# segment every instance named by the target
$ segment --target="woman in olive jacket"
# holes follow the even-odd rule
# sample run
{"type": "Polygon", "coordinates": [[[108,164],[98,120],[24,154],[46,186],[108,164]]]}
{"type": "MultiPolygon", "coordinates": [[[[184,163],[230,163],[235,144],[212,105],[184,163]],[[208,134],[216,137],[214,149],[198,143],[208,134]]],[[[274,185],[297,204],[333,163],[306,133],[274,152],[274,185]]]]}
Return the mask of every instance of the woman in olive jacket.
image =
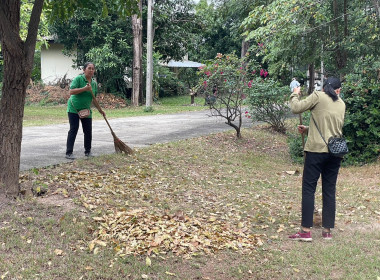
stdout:
{"type": "Polygon", "coordinates": [[[322,197],[323,201],[322,214],[322,238],[327,239],[332,239],[331,229],[334,228],[336,207],[336,186],[337,178],[342,158],[336,157],[329,154],[327,146],[320,134],[315,124],[316,123],[325,140],[333,136],[342,135],[342,129],[344,122],[345,108],[345,104],[339,96],[341,89],[341,83],[338,78],[330,77],[325,83],[322,91],[315,91],[305,99],[300,100],[300,87],[294,89],[290,97],[290,105],[293,113],[298,114],[310,110],[311,115],[314,120],[310,120],[310,127],[299,125],[297,130],[301,133],[307,133],[308,137],[304,150],[305,152],[305,158],[302,187],[302,219],[300,231],[288,237],[293,240],[312,241],[311,232],[311,228],[313,225],[313,218],[315,194],[317,183],[320,176],[322,181],[322,197]]]}

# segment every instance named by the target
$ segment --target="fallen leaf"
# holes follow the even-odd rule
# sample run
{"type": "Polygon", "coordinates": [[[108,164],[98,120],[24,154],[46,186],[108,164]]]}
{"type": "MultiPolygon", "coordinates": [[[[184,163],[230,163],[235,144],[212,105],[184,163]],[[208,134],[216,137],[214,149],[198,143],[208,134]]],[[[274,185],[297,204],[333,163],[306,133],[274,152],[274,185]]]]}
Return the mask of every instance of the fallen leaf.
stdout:
{"type": "Polygon", "coordinates": [[[54,252],[57,256],[62,256],[63,254],[63,250],[57,249],[55,249],[54,252]]]}
{"type": "Polygon", "coordinates": [[[151,259],[148,257],[146,257],[146,264],[147,266],[151,266],[152,262],[151,264],[151,259]]]}
{"type": "Polygon", "coordinates": [[[173,276],[177,276],[175,275],[177,274],[166,271],[165,273],[168,275],[173,276]]]}

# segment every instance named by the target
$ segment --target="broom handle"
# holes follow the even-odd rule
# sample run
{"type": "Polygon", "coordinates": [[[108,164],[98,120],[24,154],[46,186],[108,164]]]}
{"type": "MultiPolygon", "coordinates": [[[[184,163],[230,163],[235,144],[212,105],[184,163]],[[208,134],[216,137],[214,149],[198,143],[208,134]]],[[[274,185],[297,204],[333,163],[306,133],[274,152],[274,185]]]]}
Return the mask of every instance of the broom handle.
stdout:
{"type": "MultiPolygon", "coordinates": [[[[92,90],[92,89],[90,90],[93,98],[93,102],[95,106],[98,110],[98,111],[102,111],[104,112],[101,108],[92,90]]],[[[108,121],[104,114],[102,114],[110,130],[112,135],[117,138],[108,121]]]]}
{"type": "MultiPolygon", "coordinates": [[[[305,137],[303,132],[301,135],[302,139],[302,144],[304,150],[305,147],[305,137]]],[[[301,112],[299,115],[300,126],[301,125],[303,125],[302,114],[301,112]]],[[[303,159],[305,163],[305,150],[303,153],[303,159]]],[[[300,96],[300,97],[302,96],[302,92],[299,93],[301,93],[300,96]]]]}
{"type": "MultiPolygon", "coordinates": [[[[304,149],[305,146],[305,138],[303,133],[301,134],[302,138],[302,145],[304,149]]],[[[302,116],[302,114],[299,114],[300,125],[303,125],[302,116]]]]}

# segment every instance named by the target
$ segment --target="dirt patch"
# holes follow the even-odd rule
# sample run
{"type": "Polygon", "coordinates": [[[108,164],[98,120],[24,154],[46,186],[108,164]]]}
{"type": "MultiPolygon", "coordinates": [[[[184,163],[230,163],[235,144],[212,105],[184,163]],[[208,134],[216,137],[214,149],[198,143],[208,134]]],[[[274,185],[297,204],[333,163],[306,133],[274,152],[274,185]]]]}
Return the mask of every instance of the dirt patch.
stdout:
{"type": "Polygon", "coordinates": [[[63,212],[67,212],[72,211],[76,209],[80,209],[81,207],[75,204],[72,198],[66,198],[60,195],[54,194],[52,195],[38,197],[36,200],[38,203],[49,206],[61,207],[62,211],[63,212]]]}

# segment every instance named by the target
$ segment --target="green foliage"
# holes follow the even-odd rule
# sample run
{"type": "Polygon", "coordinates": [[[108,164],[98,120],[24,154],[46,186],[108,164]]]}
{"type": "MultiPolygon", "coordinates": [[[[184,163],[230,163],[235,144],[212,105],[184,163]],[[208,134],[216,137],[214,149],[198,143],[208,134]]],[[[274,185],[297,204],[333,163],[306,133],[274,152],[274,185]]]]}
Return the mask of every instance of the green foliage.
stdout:
{"type": "Polygon", "coordinates": [[[73,67],[82,66],[85,62],[90,60],[95,63],[97,80],[102,86],[103,91],[126,96],[128,92],[128,81],[123,78],[132,74],[126,69],[131,69],[133,53],[131,46],[133,37],[130,22],[118,17],[116,13],[111,13],[110,9],[107,17],[101,17],[100,12],[103,7],[99,3],[90,8],[84,8],[75,12],[72,16],[69,21],[64,22],[58,21],[51,25],[50,29],[52,33],[57,34],[58,38],[58,42],[64,44],[66,51],[78,50],[78,55],[73,67]]]}
{"type": "Polygon", "coordinates": [[[350,151],[346,158],[346,163],[357,164],[364,164],[378,159],[380,154],[380,81],[377,76],[380,71],[376,72],[372,68],[371,71],[365,71],[359,74],[351,74],[347,76],[347,80],[344,86],[344,100],[346,104],[346,118],[344,128],[344,135],[348,142],[348,146],[350,151]]]}
{"type": "Polygon", "coordinates": [[[190,56],[195,60],[202,61],[212,59],[216,56],[217,53],[240,53],[243,38],[242,38],[238,29],[242,20],[249,12],[249,4],[245,5],[245,3],[253,1],[241,0],[228,1],[219,5],[215,4],[213,0],[209,5],[206,0],[200,0],[196,7],[196,15],[200,25],[200,27],[197,34],[195,34],[192,40],[193,44],[193,48],[190,52],[190,56]]]}
{"type": "MultiPolygon", "coordinates": [[[[199,33],[200,27],[200,23],[193,11],[194,7],[193,1],[183,0],[161,0],[159,1],[155,1],[154,10],[154,33],[155,51],[161,54],[161,59],[166,60],[172,59],[177,60],[181,60],[188,53],[193,41],[194,34],[199,33]]],[[[143,19],[143,27],[146,27],[145,21],[147,20],[143,19]]]]}
{"type": "Polygon", "coordinates": [[[370,54],[379,55],[380,47],[380,19],[373,4],[375,1],[363,1],[357,0],[347,1],[346,7],[339,1],[336,9],[334,9],[333,0],[322,1],[306,0],[274,0],[266,5],[257,5],[243,22],[242,27],[246,31],[242,34],[249,39],[261,44],[253,47],[252,51],[257,52],[269,66],[270,72],[280,76],[287,75],[290,68],[306,66],[312,64],[318,66],[323,59],[325,74],[344,74],[352,72],[355,63],[361,60],[363,56],[370,54]]]}
{"type": "Polygon", "coordinates": [[[272,79],[264,79],[259,77],[249,82],[249,86],[246,90],[247,96],[247,103],[249,107],[250,116],[256,121],[262,121],[270,124],[273,129],[284,134],[286,130],[285,121],[290,112],[290,108],[286,102],[289,96],[289,86],[282,86],[277,82],[272,79]]]}
{"type": "Polygon", "coordinates": [[[33,82],[36,82],[41,80],[41,51],[37,50],[39,51],[36,51],[34,56],[33,67],[31,75],[31,80],[32,78],[33,82]]]}

